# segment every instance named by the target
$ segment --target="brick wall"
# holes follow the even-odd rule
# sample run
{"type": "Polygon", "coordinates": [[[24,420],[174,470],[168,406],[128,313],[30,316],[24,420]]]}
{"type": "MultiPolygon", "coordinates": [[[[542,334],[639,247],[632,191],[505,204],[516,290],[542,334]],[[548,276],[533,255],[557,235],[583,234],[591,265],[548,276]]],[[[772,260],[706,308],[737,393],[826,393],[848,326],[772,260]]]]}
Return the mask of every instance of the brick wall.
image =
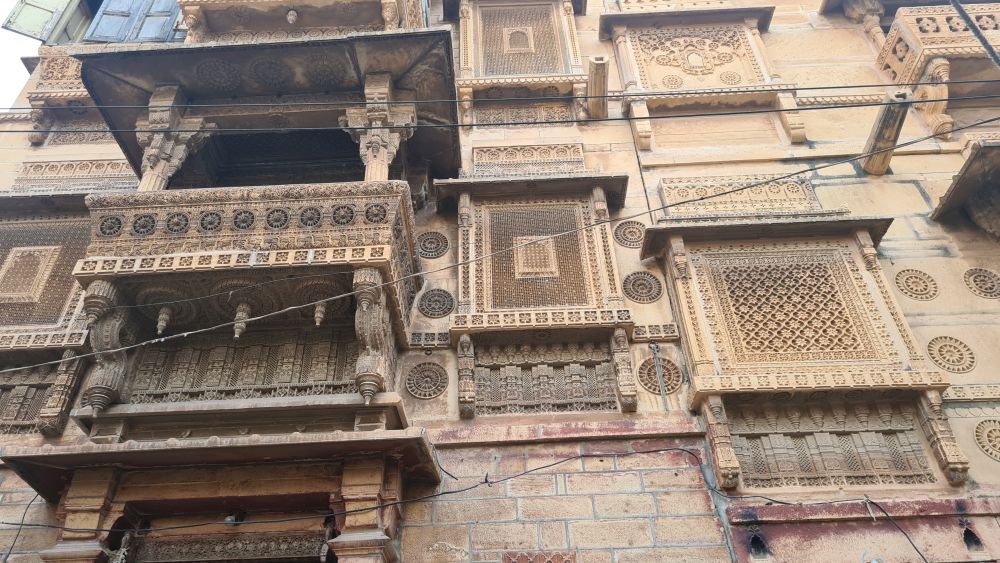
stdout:
{"type": "MultiPolygon", "coordinates": [[[[609,456],[570,461],[515,479],[406,506],[402,543],[403,560],[424,562],[477,561],[501,561],[505,551],[553,551],[574,553],[578,562],[643,562],[669,560],[725,561],[731,558],[701,470],[690,456],[680,451],[619,457],[609,456]]],[[[492,481],[578,454],[638,451],[677,446],[692,449],[702,456],[702,442],[694,440],[644,440],[550,443],[488,447],[439,448],[441,465],[458,479],[446,477],[438,489],[411,487],[407,494],[410,498],[438,491],[455,491],[483,481],[487,474],[492,481]]]]}

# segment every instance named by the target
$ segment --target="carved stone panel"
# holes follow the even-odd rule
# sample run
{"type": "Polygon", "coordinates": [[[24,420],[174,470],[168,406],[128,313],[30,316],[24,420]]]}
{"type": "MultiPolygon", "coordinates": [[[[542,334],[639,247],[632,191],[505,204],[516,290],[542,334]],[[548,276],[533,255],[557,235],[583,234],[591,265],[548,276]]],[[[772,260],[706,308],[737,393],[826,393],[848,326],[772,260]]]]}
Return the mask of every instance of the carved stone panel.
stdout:
{"type": "Polygon", "coordinates": [[[727,406],[731,424],[733,445],[740,464],[743,482],[746,487],[817,486],[843,486],[932,483],[936,481],[922,437],[914,406],[906,402],[824,401],[815,403],[742,404],[727,406]]]}
{"type": "Polygon", "coordinates": [[[34,246],[32,247],[17,247],[9,250],[5,259],[0,267],[0,303],[37,303],[43,291],[58,257],[61,246],[34,246]]]}
{"type": "Polygon", "coordinates": [[[581,144],[564,144],[560,145],[532,145],[489,147],[477,147],[473,149],[473,176],[533,176],[543,174],[562,174],[586,171],[583,155],[583,148],[581,144]]]}
{"type": "Polygon", "coordinates": [[[659,28],[630,28],[628,35],[637,63],[640,81],[645,90],[724,88],[760,84],[767,81],[762,66],[751,46],[753,41],[751,28],[742,24],[710,25],[674,26],[659,28]]]}
{"type": "MultiPolygon", "coordinates": [[[[18,193],[32,192],[57,193],[88,193],[96,191],[127,190],[136,188],[138,182],[126,160],[75,160],[73,161],[53,161],[23,163],[10,191],[18,193]]],[[[55,137],[50,136],[50,144],[55,137]]]]}
{"type": "Polygon", "coordinates": [[[152,403],[199,400],[241,399],[349,393],[356,392],[354,378],[359,349],[352,330],[313,329],[249,332],[236,342],[213,335],[198,336],[143,348],[136,359],[125,401],[133,403],[152,403]]]}
{"type": "Polygon", "coordinates": [[[574,411],[612,411],[618,408],[615,391],[617,385],[615,369],[608,343],[569,343],[567,344],[507,345],[477,346],[475,352],[476,415],[574,411]]]}
{"type": "Polygon", "coordinates": [[[732,176],[728,177],[718,177],[663,179],[659,185],[662,204],[669,207],[663,211],[666,216],[672,218],[696,219],[703,217],[728,217],[766,214],[771,215],[822,211],[820,203],[810,182],[805,178],[789,178],[774,182],[765,182],[768,176],[732,176]],[[762,184],[727,195],[719,195],[752,184],[762,184]],[[699,199],[707,196],[712,196],[707,199],[699,199]]]}
{"type": "Polygon", "coordinates": [[[479,18],[477,52],[480,76],[498,76],[565,73],[569,71],[567,63],[561,26],[556,3],[548,2],[535,4],[499,5],[483,3],[478,6],[479,18]]]}

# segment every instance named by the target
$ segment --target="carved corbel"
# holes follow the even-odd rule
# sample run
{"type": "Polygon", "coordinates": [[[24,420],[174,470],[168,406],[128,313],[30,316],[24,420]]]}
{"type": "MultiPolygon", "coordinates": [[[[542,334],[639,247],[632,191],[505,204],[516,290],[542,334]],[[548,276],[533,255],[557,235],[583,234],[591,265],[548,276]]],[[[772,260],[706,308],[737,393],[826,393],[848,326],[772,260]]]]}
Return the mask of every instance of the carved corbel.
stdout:
{"type": "Polygon", "coordinates": [[[738,486],[740,475],[740,465],[733,447],[729,424],[721,396],[713,395],[706,398],[701,405],[701,413],[705,420],[708,439],[714,458],[714,471],[720,487],[725,488],[734,488],[738,486]]]}
{"type": "Polygon", "coordinates": [[[37,108],[30,111],[30,116],[32,128],[32,132],[28,136],[29,143],[33,146],[39,146],[43,144],[48,136],[49,132],[53,126],[53,120],[49,112],[41,108],[37,108]]]}
{"type": "Polygon", "coordinates": [[[617,394],[622,412],[635,412],[637,408],[637,390],[629,344],[626,332],[623,328],[616,328],[611,339],[612,357],[616,372],[617,388],[617,394]]]}
{"type": "Polygon", "coordinates": [[[186,98],[178,85],[156,87],[150,98],[150,107],[146,118],[137,120],[136,125],[138,142],[143,151],[139,191],[154,191],[166,189],[170,179],[180,168],[187,157],[198,149],[209,137],[215,128],[214,124],[208,123],[202,118],[188,118],[182,116],[181,108],[186,102],[186,98]]]}
{"type": "Polygon", "coordinates": [[[954,119],[946,113],[948,102],[949,89],[947,83],[950,79],[950,63],[946,58],[937,57],[929,61],[920,80],[923,84],[915,90],[913,97],[916,102],[914,107],[923,113],[934,135],[941,140],[951,140],[954,126],[954,119]],[[920,100],[940,100],[932,102],[920,102],[920,100]]]}
{"type": "Polygon", "coordinates": [[[65,350],[62,355],[63,362],[58,365],[54,382],[50,389],[46,402],[40,411],[37,420],[37,427],[40,433],[47,437],[56,437],[61,435],[67,421],[73,395],[78,385],[81,373],[86,362],[76,359],[77,353],[72,350],[65,350]]]}
{"type": "Polygon", "coordinates": [[[924,391],[919,400],[919,417],[922,428],[933,452],[948,481],[953,485],[959,485],[967,480],[969,464],[968,459],[961,450],[956,441],[949,421],[943,409],[941,396],[938,391],[924,391]]]}
{"type": "Polygon", "coordinates": [[[627,102],[628,114],[632,118],[630,122],[636,142],[640,149],[645,150],[652,150],[652,126],[650,121],[648,108],[645,100],[627,102]]]}
{"type": "Polygon", "coordinates": [[[587,90],[587,113],[591,119],[602,119],[607,118],[608,114],[607,94],[608,90],[608,70],[609,62],[607,57],[603,56],[596,56],[589,59],[587,90]]]}
{"type": "Polygon", "coordinates": [[[872,271],[879,269],[879,265],[876,248],[869,232],[865,229],[860,229],[855,232],[855,238],[858,243],[866,269],[872,271]]]}
{"type": "Polygon", "coordinates": [[[396,0],[381,0],[381,13],[384,24],[384,29],[387,31],[397,30],[399,27],[399,9],[396,0]]]}
{"type": "MultiPolygon", "coordinates": [[[[796,144],[805,143],[807,139],[804,122],[798,110],[795,94],[795,92],[777,92],[776,104],[778,109],[783,110],[779,113],[779,117],[786,134],[791,142],[796,144]]],[[[775,82],[780,80],[779,76],[773,74],[772,78],[775,82]]]]}
{"type": "Polygon", "coordinates": [[[468,87],[461,87],[458,89],[459,103],[459,112],[460,124],[464,126],[469,126],[473,125],[474,117],[473,111],[474,97],[473,89],[468,87]]]}
{"type": "Polygon", "coordinates": [[[398,152],[401,142],[411,137],[413,132],[412,126],[416,121],[416,113],[414,104],[393,103],[391,76],[387,73],[373,73],[365,76],[365,108],[348,108],[347,113],[347,120],[352,138],[359,143],[360,156],[365,166],[365,181],[376,181],[387,180],[389,175],[389,167],[398,152]]]}
{"type": "Polygon", "coordinates": [[[588,91],[588,87],[586,83],[582,82],[578,82],[572,84],[572,93],[574,104],[576,119],[580,120],[584,120],[589,117],[588,110],[588,101],[587,97],[588,91]]]}
{"type": "Polygon", "coordinates": [[[895,102],[880,107],[878,115],[872,127],[864,152],[870,154],[861,160],[861,165],[865,172],[874,175],[883,175],[888,171],[893,153],[910,106],[911,94],[908,90],[900,90],[886,94],[886,102],[895,102]]]}
{"type": "Polygon", "coordinates": [[[475,415],[476,388],[474,375],[475,365],[474,348],[470,335],[462,335],[459,340],[458,349],[458,396],[460,417],[464,419],[472,419],[475,415]]]}
{"type": "Polygon", "coordinates": [[[671,236],[669,242],[668,256],[673,276],[677,279],[687,280],[689,277],[689,267],[687,254],[685,245],[682,237],[676,236],[671,236]]]}
{"type": "Polygon", "coordinates": [[[121,303],[119,292],[113,284],[104,280],[96,280],[87,287],[83,305],[90,329],[89,339],[92,349],[96,352],[95,363],[86,388],[83,392],[83,399],[98,413],[119,400],[124,383],[127,366],[127,353],[118,349],[138,341],[138,324],[135,320],[131,309],[117,308],[121,303]]]}
{"type": "Polygon", "coordinates": [[[391,372],[394,349],[392,343],[391,326],[384,300],[384,293],[381,287],[383,280],[381,273],[375,268],[363,268],[355,270],[353,286],[357,302],[355,328],[359,343],[359,354],[356,365],[355,380],[359,391],[367,406],[376,393],[386,391],[389,383],[388,376],[391,372]]]}
{"type": "Polygon", "coordinates": [[[189,6],[184,8],[183,13],[183,21],[184,25],[187,30],[187,34],[185,38],[185,43],[195,43],[201,41],[207,29],[206,23],[200,6],[189,6]]]}

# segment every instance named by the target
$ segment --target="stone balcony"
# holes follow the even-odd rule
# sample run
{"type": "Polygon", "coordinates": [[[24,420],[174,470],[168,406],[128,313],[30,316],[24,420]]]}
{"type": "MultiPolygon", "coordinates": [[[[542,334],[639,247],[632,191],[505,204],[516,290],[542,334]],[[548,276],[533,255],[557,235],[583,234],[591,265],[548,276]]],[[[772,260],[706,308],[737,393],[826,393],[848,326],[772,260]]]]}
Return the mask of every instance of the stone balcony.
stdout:
{"type": "Polygon", "coordinates": [[[270,0],[179,0],[184,22],[188,30],[187,43],[226,42],[253,43],[273,41],[335,37],[357,32],[390,31],[423,28],[427,26],[427,12],[425,4],[419,0],[352,0],[341,2],[329,2],[321,0],[309,0],[292,4],[270,0]]]}

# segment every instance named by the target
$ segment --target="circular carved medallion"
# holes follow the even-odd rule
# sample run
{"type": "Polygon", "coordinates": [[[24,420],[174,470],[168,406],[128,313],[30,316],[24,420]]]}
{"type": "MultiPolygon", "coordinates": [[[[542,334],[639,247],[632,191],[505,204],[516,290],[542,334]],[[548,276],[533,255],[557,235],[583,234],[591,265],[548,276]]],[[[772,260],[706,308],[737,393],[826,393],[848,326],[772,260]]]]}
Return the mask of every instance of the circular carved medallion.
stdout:
{"type": "Polygon", "coordinates": [[[680,88],[683,84],[683,80],[680,76],[674,75],[667,75],[661,80],[665,88],[672,89],[676,89],[680,88]]]}
{"type": "Polygon", "coordinates": [[[281,87],[290,83],[294,74],[291,68],[276,60],[272,59],[262,59],[252,62],[250,66],[252,75],[256,81],[266,86],[273,87],[281,87]]]}
{"type": "Polygon", "coordinates": [[[629,299],[638,303],[650,303],[659,299],[662,294],[662,284],[652,273],[641,271],[632,273],[626,276],[622,282],[623,290],[626,295],[629,299]]]}
{"type": "Polygon", "coordinates": [[[365,211],[365,218],[369,223],[380,224],[385,222],[388,214],[387,208],[381,204],[374,203],[366,206],[365,211]]]}
{"type": "Polygon", "coordinates": [[[150,214],[143,214],[138,216],[134,219],[132,227],[135,234],[140,235],[147,235],[153,233],[156,227],[156,218],[150,214]]]}
{"type": "Polygon", "coordinates": [[[123,221],[120,217],[114,216],[104,217],[100,222],[98,228],[101,236],[115,236],[119,234],[123,226],[123,221]]]}
{"type": "Polygon", "coordinates": [[[942,336],[932,339],[928,344],[928,353],[932,361],[941,368],[952,373],[966,373],[975,367],[976,359],[970,347],[963,342],[955,338],[947,336],[942,336]]]}
{"type": "Polygon", "coordinates": [[[248,210],[238,210],[234,213],[233,220],[233,225],[236,229],[243,230],[250,229],[254,224],[256,219],[254,213],[248,210]]]}
{"type": "Polygon", "coordinates": [[[971,291],[977,295],[986,298],[995,299],[1000,298],[1000,275],[991,270],[983,268],[973,268],[966,271],[964,275],[965,282],[971,291]]]}
{"type": "MultiPolygon", "coordinates": [[[[643,388],[654,394],[660,394],[660,387],[656,372],[655,362],[654,358],[648,358],[640,364],[638,371],[638,379],[643,388]]],[[[662,357],[660,361],[664,386],[665,387],[664,394],[669,394],[679,390],[681,383],[681,373],[679,367],[673,362],[662,357]]]]}
{"type": "Polygon", "coordinates": [[[348,225],[354,221],[355,213],[353,207],[346,205],[340,205],[333,208],[331,217],[334,224],[341,225],[348,225]]]}
{"type": "Polygon", "coordinates": [[[735,85],[739,84],[743,80],[739,73],[732,71],[724,71],[719,76],[720,81],[728,85],[735,85]]]}
{"type": "Polygon", "coordinates": [[[630,248],[641,248],[645,227],[641,222],[632,220],[620,222],[614,229],[614,235],[615,239],[620,245],[630,248]]]}
{"type": "Polygon", "coordinates": [[[268,227],[274,229],[282,229],[288,226],[290,215],[285,209],[278,209],[272,209],[267,212],[265,220],[268,227]]]}
{"type": "Polygon", "coordinates": [[[300,224],[305,227],[316,227],[321,221],[322,217],[322,213],[320,209],[315,207],[306,207],[301,210],[299,217],[300,224]]]}
{"type": "Polygon", "coordinates": [[[1000,461],[1000,420],[990,419],[982,421],[976,426],[975,433],[976,442],[983,452],[996,460],[1000,461]]]}
{"type": "Polygon", "coordinates": [[[203,230],[211,232],[220,229],[222,225],[222,217],[220,213],[212,211],[201,214],[199,225],[203,230]]]}
{"type": "Polygon", "coordinates": [[[166,220],[166,228],[170,233],[179,234],[186,232],[189,228],[190,220],[187,214],[177,212],[179,213],[173,213],[168,216],[166,220]]]}
{"type": "Polygon", "coordinates": [[[240,74],[238,69],[229,63],[216,59],[209,59],[198,64],[195,71],[197,76],[201,83],[215,90],[234,90],[240,85],[240,74]]]}
{"type": "Polygon", "coordinates": [[[409,371],[405,379],[405,386],[410,395],[419,399],[430,399],[441,395],[447,387],[448,379],[445,369],[439,365],[434,363],[421,363],[409,371]]]}
{"type": "Polygon", "coordinates": [[[931,300],[938,296],[938,286],[935,280],[927,273],[916,269],[904,269],[897,273],[895,277],[895,282],[900,291],[905,295],[916,300],[931,300]]]}
{"type": "Polygon", "coordinates": [[[423,232],[417,239],[417,245],[420,256],[427,258],[438,258],[444,255],[449,247],[449,242],[445,235],[439,232],[423,232]]]}
{"type": "Polygon", "coordinates": [[[449,315],[452,311],[455,305],[453,296],[447,291],[443,289],[431,289],[423,293],[419,301],[418,306],[419,311],[426,316],[432,318],[439,318],[449,315]]]}

